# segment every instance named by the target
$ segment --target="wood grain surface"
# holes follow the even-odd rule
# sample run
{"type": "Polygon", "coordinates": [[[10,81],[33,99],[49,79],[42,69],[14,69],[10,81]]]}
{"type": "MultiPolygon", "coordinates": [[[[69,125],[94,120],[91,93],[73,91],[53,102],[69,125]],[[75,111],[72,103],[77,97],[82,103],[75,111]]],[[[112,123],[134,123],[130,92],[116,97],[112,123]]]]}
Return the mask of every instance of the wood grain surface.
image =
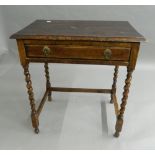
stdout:
{"type": "Polygon", "coordinates": [[[41,39],[62,40],[82,40],[103,41],[117,41],[134,42],[145,41],[144,37],[140,34],[131,26],[129,22],[125,21],[89,21],[69,20],[37,20],[23,29],[12,35],[10,38],[19,39],[41,39]]]}

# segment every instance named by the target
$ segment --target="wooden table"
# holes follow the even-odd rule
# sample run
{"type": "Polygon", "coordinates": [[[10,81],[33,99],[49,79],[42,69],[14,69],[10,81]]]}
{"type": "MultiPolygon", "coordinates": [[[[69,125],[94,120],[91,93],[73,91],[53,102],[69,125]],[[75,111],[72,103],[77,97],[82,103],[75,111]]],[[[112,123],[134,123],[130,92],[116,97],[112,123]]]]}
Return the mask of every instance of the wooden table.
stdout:
{"type": "Polygon", "coordinates": [[[28,92],[31,109],[32,126],[35,130],[35,134],[39,132],[39,116],[43,107],[47,97],[50,102],[52,100],[51,95],[52,91],[72,92],[101,93],[107,93],[111,94],[111,98],[110,102],[114,104],[116,116],[115,137],[118,137],[123,125],[123,117],[127,101],[132,74],[135,67],[138,55],[139,50],[140,42],[145,40],[143,36],[138,33],[128,22],[124,21],[85,21],[63,20],[36,20],[31,24],[20,31],[14,34],[10,37],[17,40],[18,47],[20,60],[22,66],[23,66],[28,92]],[[110,89],[97,89],[77,88],[73,88],[51,87],[48,65],[48,63],[63,63],[72,64],[111,65],[115,66],[114,73],[112,88],[110,89]],[[44,95],[38,108],[36,108],[30,73],[29,72],[29,63],[32,62],[44,63],[45,70],[46,84],[46,90],[44,95]],[[122,100],[120,107],[117,102],[116,91],[116,85],[118,73],[119,66],[127,66],[127,72],[124,89],[122,100]]]}

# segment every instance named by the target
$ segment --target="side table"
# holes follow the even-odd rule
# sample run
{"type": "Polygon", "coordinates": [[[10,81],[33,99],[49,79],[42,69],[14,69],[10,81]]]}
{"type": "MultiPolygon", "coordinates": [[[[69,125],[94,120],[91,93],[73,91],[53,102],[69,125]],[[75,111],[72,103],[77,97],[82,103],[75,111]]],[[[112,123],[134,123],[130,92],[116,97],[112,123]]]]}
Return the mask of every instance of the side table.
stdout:
{"type": "Polygon", "coordinates": [[[39,116],[41,112],[47,97],[50,102],[52,100],[51,95],[52,91],[73,92],[106,93],[111,94],[111,98],[110,102],[114,104],[115,112],[116,116],[115,137],[118,137],[122,129],[123,121],[123,117],[127,101],[132,74],[135,68],[139,50],[140,42],[146,39],[134,29],[128,22],[124,21],[89,21],[67,20],[37,20],[18,32],[9,37],[17,40],[19,54],[21,65],[23,66],[28,93],[31,109],[32,126],[35,130],[35,134],[39,132],[39,116]],[[101,65],[111,65],[115,66],[114,70],[114,74],[112,88],[108,89],[98,89],[76,88],[72,88],[52,87],[50,81],[49,71],[48,67],[48,63],[57,63],[78,64],[101,65]],[[38,63],[44,63],[45,70],[46,84],[46,90],[38,108],[36,108],[30,73],[29,72],[29,63],[33,62],[38,63]],[[117,101],[116,92],[116,86],[119,66],[127,66],[127,72],[124,89],[122,100],[120,106],[117,101]]]}

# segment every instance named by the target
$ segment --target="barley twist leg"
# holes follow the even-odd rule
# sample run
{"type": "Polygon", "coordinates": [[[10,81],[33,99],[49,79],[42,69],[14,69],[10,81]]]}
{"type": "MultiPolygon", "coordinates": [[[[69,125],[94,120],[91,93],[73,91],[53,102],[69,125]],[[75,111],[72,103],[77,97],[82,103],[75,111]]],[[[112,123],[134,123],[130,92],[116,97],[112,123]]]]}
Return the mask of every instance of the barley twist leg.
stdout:
{"type": "Polygon", "coordinates": [[[24,71],[26,84],[28,92],[29,98],[31,109],[31,113],[32,125],[35,130],[35,133],[39,133],[39,127],[38,129],[39,124],[38,115],[36,111],[35,104],[34,96],[33,91],[32,85],[31,78],[29,71],[29,66],[28,64],[24,66],[23,65],[24,71]]]}
{"type": "Polygon", "coordinates": [[[120,111],[120,112],[117,118],[115,129],[116,131],[114,135],[115,137],[119,137],[119,133],[121,132],[123,123],[123,117],[125,109],[127,102],[128,97],[129,89],[131,82],[133,70],[130,70],[128,67],[127,70],[127,76],[125,82],[124,90],[122,100],[120,111]]]}
{"type": "MultiPolygon", "coordinates": [[[[51,86],[50,80],[49,71],[48,63],[46,61],[44,65],[45,70],[46,84],[46,89],[48,90],[51,86]]],[[[48,101],[52,101],[51,92],[49,89],[48,97],[48,101]]]]}
{"type": "Polygon", "coordinates": [[[115,66],[114,73],[113,82],[112,87],[111,98],[110,103],[113,103],[113,94],[117,93],[116,92],[116,85],[117,81],[118,73],[119,66],[115,66]]]}

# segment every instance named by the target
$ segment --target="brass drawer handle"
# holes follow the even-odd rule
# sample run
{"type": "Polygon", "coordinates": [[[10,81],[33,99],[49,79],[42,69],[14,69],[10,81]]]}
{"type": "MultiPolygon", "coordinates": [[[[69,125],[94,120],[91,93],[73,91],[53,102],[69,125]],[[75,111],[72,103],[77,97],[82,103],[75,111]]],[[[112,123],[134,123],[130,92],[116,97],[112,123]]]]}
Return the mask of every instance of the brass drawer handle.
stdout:
{"type": "Polygon", "coordinates": [[[112,53],[111,49],[108,48],[104,50],[104,58],[105,60],[109,60],[111,58],[112,54],[112,53]]]}
{"type": "Polygon", "coordinates": [[[48,46],[44,46],[43,49],[43,53],[45,56],[49,56],[51,52],[51,50],[48,46]]]}

